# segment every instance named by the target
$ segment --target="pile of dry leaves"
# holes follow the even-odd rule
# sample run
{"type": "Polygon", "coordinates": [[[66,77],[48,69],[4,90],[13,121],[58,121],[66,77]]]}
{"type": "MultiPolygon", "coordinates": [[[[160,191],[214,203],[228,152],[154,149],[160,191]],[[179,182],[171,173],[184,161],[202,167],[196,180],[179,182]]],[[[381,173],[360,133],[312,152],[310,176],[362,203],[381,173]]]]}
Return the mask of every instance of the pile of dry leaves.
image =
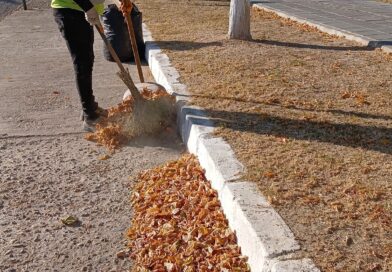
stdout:
{"type": "MultiPolygon", "coordinates": [[[[103,118],[99,124],[97,124],[95,132],[86,134],[85,139],[95,142],[107,148],[112,151],[125,143],[131,138],[138,136],[144,132],[142,129],[138,130],[133,127],[131,127],[129,123],[133,116],[133,111],[135,106],[135,102],[131,95],[128,98],[114,107],[108,109],[108,118],[103,118]]],[[[151,91],[144,89],[141,93],[144,99],[151,101],[157,101],[161,99],[171,99],[170,95],[163,90],[151,91]]],[[[169,124],[162,124],[162,129],[169,124]]]]}
{"type": "Polygon", "coordinates": [[[235,235],[230,229],[220,206],[216,191],[212,189],[195,157],[191,155],[185,155],[179,160],[151,170],[146,171],[139,175],[139,181],[134,190],[132,198],[134,213],[131,227],[128,232],[130,240],[131,257],[135,260],[135,271],[183,271],[187,272],[196,271],[240,271],[245,272],[249,270],[245,257],[241,255],[240,249],[237,245],[235,235]]]}

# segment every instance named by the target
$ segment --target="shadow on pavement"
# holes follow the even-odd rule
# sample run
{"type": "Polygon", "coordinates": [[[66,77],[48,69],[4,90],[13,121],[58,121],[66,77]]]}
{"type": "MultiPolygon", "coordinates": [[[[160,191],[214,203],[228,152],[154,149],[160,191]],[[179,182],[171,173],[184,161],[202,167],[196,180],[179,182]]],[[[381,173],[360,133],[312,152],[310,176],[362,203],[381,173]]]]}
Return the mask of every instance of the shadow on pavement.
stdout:
{"type": "MultiPolygon", "coordinates": [[[[378,126],[368,126],[340,123],[323,122],[307,120],[290,119],[263,114],[209,110],[208,111],[187,109],[187,114],[192,116],[187,117],[195,125],[200,125],[210,127],[215,125],[206,118],[206,114],[211,117],[217,127],[221,126],[227,128],[238,131],[245,131],[259,134],[290,138],[300,140],[324,142],[342,146],[372,150],[387,154],[392,154],[392,129],[378,126]]],[[[380,115],[375,115],[363,113],[337,110],[327,110],[327,112],[338,114],[354,115],[360,117],[387,120],[392,119],[390,116],[380,115]]],[[[280,107],[281,105],[267,105],[272,106],[276,106],[280,107]]],[[[290,107],[294,109],[299,108],[290,107]]]]}
{"type": "MultiPolygon", "coordinates": [[[[176,51],[184,51],[196,49],[200,49],[205,47],[216,46],[222,46],[222,42],[205,42],[207,43],[200,42],[180,41],[154,41],[153,43],[157,45],[160,49],[168,49],[176,51]]],[[[146,46],[149,43],[151,42],[146,42],[146,46]]]]}
{"type": "Polygon", "coordinates": [[[288,119],[276,116],[265,115],[239,112],[215,111],[207,111],[213,118],[217,119],[216,124],[238,131],[246,131],[259,134],[291,138],[291,139],[322,142],[331,143],[337,145],[356,148],[362,148],[376,151],[387,154],[392,154],[392,129],[383,127],[371,126],[365,126],[349,124],[342,124],[304,120],[292,119],[288,119]]]}
{"type": "Polygon", "coordinates": [[[370,41],[368,45],[370,47],[376,48],[380,48],[384,46],[392,46],[392,41],[390,40],[381,40],[377,41],[370,41]]]}
{"type": "Polygon", "coordinates": [[[378,115],[361,112],[350,111],[336,110],[326,110],[326,112],[345,115],[354,116],[362,118],[374,119],[385,120],[385,121],[392,120],[392,117],[387,115],[378,115]]]}
{"type": "Polygon", "coordinates": [[[346,46],[340,47],[342,46],[331,46],[317,45],[305,44],[297,43],[285,42],[270,40],[264,40],[256,39],[251,41],[257,43],[261,44],[279,46],[284,47],[297,48],[308,49],[325,50],[346,51],[370,51],[374,50],[375,46],[346,46]]]}
{"type": "Polygon", "coordinates": [[[328,110],[321,110],[305,108],[299,107],[295,105],[286,106],[279,104],[275,104],[267,101],[247,99],[235,97],[221,97],[205,95],[188,95],[188,97],[205,98],[209,99],[228,100],[239,102],[258,104],[267,105],[267,106],[284,108],[289,109],[305,111],[312,112],[325,112],[334,114],[338,114],[351,116],[355,116],[360,118],[375,119],[389,121],[387,120],[392,120],[392,116],[384,115],[380,115],[361,112],[351,111],[347,111],[334,109],[328,110]]]}
{"type": "Polygon", "coordinates": [[[133,139],[128,142],[125,146],[134,147],[159,147],[177,150],[185,151],[185,148],[177,132],[176,127],[168,127],[170,128],[163,129],[162,132],[157,135],[143,135],[133,139]]]}

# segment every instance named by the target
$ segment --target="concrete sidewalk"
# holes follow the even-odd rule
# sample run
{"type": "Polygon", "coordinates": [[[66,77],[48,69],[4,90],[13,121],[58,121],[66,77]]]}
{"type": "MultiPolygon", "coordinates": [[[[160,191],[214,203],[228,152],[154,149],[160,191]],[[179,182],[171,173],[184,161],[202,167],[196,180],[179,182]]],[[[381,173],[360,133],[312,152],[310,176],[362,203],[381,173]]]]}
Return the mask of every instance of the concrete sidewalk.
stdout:
{"type": "Polygon", "coordinates": [[[7,15],[22,5],[22,0],[0,0],[0,21],[5,18],[6,14],[7,15]]]}
{"type": "MultiPolygon", "coordinates": [[[[182,144],[175,133],[166,132],[157,138],[147,137],[136,139],[106,160],[100,159],[107,151],[93,143],[84,140],[79,118],[80,104],[76,89],[71,59],[54,21],[50,8],[25,11],[16,11],[0,22],[0,210],[0,271],[128,271],[132,265],[129,260],[116,258],[116,253],[125,247],[125,233],[130,225],[131,213],[129,199],[129,190],[132,185],[131,177],[143,170],[177,158],[183,150],[182,144]],[[65,227],[59,220],[68,215],[79,217],[81,224],[74,227],[65,227]]],[[[95,35],[94,92],[99,103],[105,107],[119,103],[126,88],[115,74],[118,70],[115,64],[104,61],[99,35],[95,35]]],[[[136,67],[130,66],[131,74],[137,80],[136,67]]],[[[151,80],[148,67],[144,67],[145,77],[151,80]]]]}
{"type": "MultiPolygon", "coordinates": [[[[80,104],[76,89],[71,59],[65,43],[58,30],[53,18],[52,11],[48,9],[38,10],[17,11],[0,23],[0,61],[1,65],[0,88],[2,95],[0,102],[1,113],[0,118],[0,135],[51,135],[55,134],[81,132],[81,124],[78,118],[80,111],[80,104]]],[[[118,69],[115,64],[107,61],[103,58],[102,49],[103,44],[96,32],[94,45],[95,59],[93,77],[93,87],[95,96],[100,105],[105,107],[119,103],[126,88],[116,75],[118,69]]],[[[148,67],[144,69],[146,80],[152,80],[148,67]]],[[[135,80],[138,81],[135,67],[131,65],[130,69],[135,80]]]]}
{"type": "Polygon", "coordinates": [[[315,26],[321,30],[328,33],[346,37],[347,39],[354,40],[371,47],[381,48],[388,52],[392,52],[392,4],[388,4],[371,0],[298,0],[294,1],[286,0],[251,1],[252,4],[257,7],[278,13],[278,15],[315,26]]]}

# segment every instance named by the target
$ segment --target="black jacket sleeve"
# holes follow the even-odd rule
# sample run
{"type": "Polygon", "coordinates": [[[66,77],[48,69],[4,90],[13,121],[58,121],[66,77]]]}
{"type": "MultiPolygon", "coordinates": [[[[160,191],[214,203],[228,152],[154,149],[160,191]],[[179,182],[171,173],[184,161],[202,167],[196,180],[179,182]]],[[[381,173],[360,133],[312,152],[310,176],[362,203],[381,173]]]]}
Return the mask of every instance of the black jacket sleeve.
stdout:
{"type": "Polygon", "coordinates": [[[75,3],[81,7],[79,8],[82,8],[85,12],[89,10],[94,7],[92,3],[88,0],[74,0],[75,3]]]}

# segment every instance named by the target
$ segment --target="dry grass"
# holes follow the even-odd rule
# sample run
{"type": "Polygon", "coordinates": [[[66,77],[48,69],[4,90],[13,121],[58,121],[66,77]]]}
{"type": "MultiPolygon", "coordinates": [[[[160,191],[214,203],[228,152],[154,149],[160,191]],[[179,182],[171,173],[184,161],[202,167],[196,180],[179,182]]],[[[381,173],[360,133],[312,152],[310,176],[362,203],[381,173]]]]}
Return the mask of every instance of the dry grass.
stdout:
{"type": "Polygon", "coordinates": [[[391,57],[378,51],[371,51],[354,43],[321,33],[311,28],[278,18],[272,14],[254,11],[252,15],[252,29],[253,41],[226,41],[229,1],[178,1],[142,0],[140,5],[154,37],[169,56],[193,95],[193,103],[205,107],[220,127],[218,134],[226,139],[234,149],[239,159],[247,168],[246,179],[256,182],[290,227],[303,247],[298,256],[310,256],[323,271],[392,271],[391,203],[392,189],[392,66],[391,57]]]}

